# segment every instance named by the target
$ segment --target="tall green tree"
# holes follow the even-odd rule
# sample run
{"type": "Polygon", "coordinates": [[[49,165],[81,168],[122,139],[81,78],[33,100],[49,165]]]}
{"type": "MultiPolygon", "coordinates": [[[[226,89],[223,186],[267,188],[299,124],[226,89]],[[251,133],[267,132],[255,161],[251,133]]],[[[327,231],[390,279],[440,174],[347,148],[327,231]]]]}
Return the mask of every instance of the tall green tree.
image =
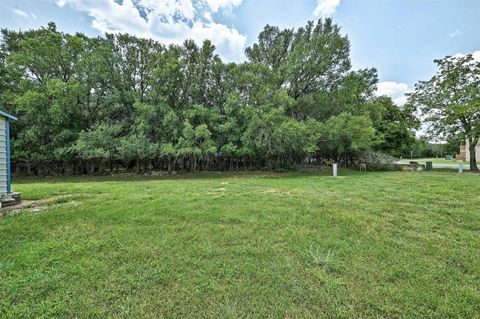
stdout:
{"type": "Polygon", "coordinates": [[[122,129],[118,123],[109,123],[105,122],[94,126],[91,130],[80,132],[77,140],[71,151],[77,154],[80,158],[91,162],[90,172],[97,172],[103,169],[102,161],[107,160],[111,171],[113,168],[113,161],[119,156],[119,140],[122,129]]]}
{"type": "Polygon", "coordinates": [[[386,96],[381,96],[372,101],[370,109],[374,111],[375,116],[370,116],[372,123],[376,130],[379,143],[374,146],[376,150],[385,152],[395,157],[399,157],[410,152],[411,148],[415,142],[415,129],[418,129],[420,124],[414,113],[412,106],[408,104],[402,107],[395,105],[391,98],[386,96]]]}
{"type": "Polygon", "coordinates": [[[366,116],[357,116],[346,113],[341,113],[340,115],[332,117],[326,122],[323,128],[323,146],[333,154],[337,161],[341,160],[343,157],[345,165],[348,165],[349,160],[354,158],[361,152],[366,151],[371,149],[375,142],[375,130],[372,124],[371,119],[366,116]]]}
{"type": "Polygon", "coordinates": [[[0,45],[0,108],[20,117],[13,129],[14,169],[31,173],[58,173],[70,171],[81,173],[103,171],[106,165],[133,169],[199,170],[204,169],[231,170],[235,167],[288,167],[308,161],[313,163],[332,156],[347,163],[362,150],[372,148],[391,152],[406,143],[408,108],[401,109],[373,97],[378,77],[375,69],[352,70],[349,56],[350,44],[348,39],[331,19],[321,19],[296,29],[283,29],[267,25],[255,44],[246,50],[248,61],[240,64],[224,63],[216,53],[215,47],[207,40],[200,44],[187,40],[181,45],[166,46],[156,41],[125,34],[108,34],[104,37],[91,38],[79,33],[72,35],[60,32],[52,22],[43,28],[25,31],[2,30],[0,45]]]}
{"type": "Polygon", "coordinates": [[[410,95],[410,102],[420,109],[425,119],[430,125],[430,132],[440,138],[446,138],[459,134],[469,141],[470,165],[471,170],[479,171],[478,170],[475,148],[480,139],[480,61],[475,60],[472,54],[460,57],[447,57],[443,59],[435,60],[435,62],[439,68],[437,74],[427,81],[422,81],[416,84],[415,92],[410,95]]]}

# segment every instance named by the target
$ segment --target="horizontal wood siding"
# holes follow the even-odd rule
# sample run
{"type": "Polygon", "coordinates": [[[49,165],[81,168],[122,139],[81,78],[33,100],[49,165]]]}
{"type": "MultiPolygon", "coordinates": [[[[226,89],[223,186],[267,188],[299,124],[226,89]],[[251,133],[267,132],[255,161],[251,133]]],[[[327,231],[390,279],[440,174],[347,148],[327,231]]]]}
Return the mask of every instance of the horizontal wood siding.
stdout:
{"type": "Polygon", "coordinates": [[[0,116],[0,195],[2,194],[6,194],[7,192],[7,165],[6,142],[6,122],[5,118],[0,116]]]}

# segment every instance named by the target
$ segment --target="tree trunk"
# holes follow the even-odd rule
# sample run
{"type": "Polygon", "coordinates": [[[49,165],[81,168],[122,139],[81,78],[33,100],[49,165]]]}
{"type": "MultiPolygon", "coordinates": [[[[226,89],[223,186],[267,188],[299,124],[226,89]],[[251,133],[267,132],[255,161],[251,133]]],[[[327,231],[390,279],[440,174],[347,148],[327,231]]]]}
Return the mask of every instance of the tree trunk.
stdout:
{"type": "Polygon", "coordinates": [[[89,162],[90,166],[90,173],[92,176],[95,172],[95,160],[93,159],[92,158],[89,162]]]}
{"type": "Polygon", "coordinates": [[[479,170],[477,165],[476,152],[476,146],[478,142],[478,139],[472,140],[474,139],[470,139],[469,142],[470,164],[470,170],[473,171],[477,171],[479,170]]]}
{"type": "Polygon", "coordinates": [[[31,160],[27,159],[27,172],[30,177],[32,174],[30,161],[31,160]]]}

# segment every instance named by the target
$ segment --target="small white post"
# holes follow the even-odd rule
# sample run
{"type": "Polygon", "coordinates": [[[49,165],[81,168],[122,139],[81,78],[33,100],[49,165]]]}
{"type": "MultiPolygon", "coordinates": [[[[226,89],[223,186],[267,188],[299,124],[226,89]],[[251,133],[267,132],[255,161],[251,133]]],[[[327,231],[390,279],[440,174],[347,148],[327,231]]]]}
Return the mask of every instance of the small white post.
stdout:
{"type": "Polygon", "coordinates": [[[333,177],[337,177],[337,165],[335,162],[333,165],[333,177]]]}
{"type": "Polygon", "coordinates": [[[463,164],[459,164],[459,173],[462,174],[463,174],[464,169],[463,164]]]}

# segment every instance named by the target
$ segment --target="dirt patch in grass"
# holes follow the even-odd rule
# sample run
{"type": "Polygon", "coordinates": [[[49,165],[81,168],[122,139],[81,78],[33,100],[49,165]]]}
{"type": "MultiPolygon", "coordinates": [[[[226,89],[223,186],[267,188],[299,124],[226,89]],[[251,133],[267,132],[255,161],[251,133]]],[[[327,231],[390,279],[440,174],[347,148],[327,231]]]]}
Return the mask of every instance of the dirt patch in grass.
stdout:
{"type": "Polygon", "coordinates": [[[270,189],[263,190],[262,193],[265,194],[271,194],[286,195],[290,196],[293,194],[289,191],[287,191],[279,189],[273,188],[268,188],[270,189]]]}
{"type": "Polygon", "coordinates": [[[223,187],[219,188],[217,188],[213,189],[206,194],[211,195],[218,195],[225,194],[225,193],[227,190],[227,188],[223,187]]]}
{"type": "Polygon", "coordinates": [[[72,199],[73,194],[61,194],[38,200],[23,200],[18,204],[14,206],[4,207],[0,209],[0,218],[11,215],[14,215],[20,213],[34,213],[43,211],[47,209],[54,208],[67,205],[79,205],[78,201],[72,199]]]}

